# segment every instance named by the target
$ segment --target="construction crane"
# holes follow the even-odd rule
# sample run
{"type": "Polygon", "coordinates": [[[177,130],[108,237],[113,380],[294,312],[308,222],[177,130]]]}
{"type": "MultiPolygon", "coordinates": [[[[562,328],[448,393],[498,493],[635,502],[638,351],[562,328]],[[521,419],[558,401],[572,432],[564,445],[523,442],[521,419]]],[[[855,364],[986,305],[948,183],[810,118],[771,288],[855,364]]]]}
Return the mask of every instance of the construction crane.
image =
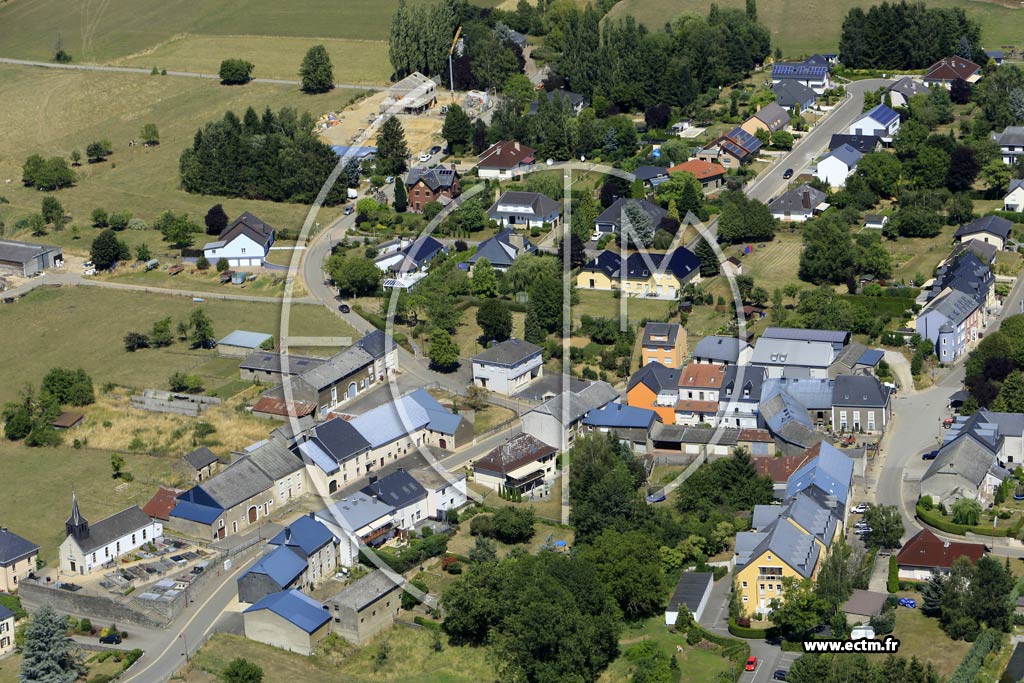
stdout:
{"type": "Polygon", "coordinates": [[[449,52],[449,59],[450,91],[452,100],[454,103],[454,88],[453,65],[453,54],[460,37],[462,28],[460,24],[457,30],[452,42],[449,52]]]}

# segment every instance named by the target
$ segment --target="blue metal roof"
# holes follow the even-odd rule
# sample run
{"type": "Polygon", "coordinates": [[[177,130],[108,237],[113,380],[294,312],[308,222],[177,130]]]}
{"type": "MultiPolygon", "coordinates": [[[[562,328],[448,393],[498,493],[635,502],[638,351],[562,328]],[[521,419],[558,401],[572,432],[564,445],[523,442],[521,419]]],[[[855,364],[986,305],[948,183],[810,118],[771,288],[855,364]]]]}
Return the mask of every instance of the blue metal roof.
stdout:
{"type": "Polygon", "coordinates": [[[583,420],[583,424],[594,427],[617,428],[636,428],[649,429],[656,418],[656,414],[651,410],[621,404],[616,402],[611,402],[602,407],[589,411],[583,420]]]}
{"type": "Polygon", "coordinates": [[[240,330],[235,330],[217,342],[220,345],[225,345],[256,349],[265,341],[274,338],[269,334],[240,330]]]}
{"type": "Polygon", "coordinates": [[[820,78],[826,75],[830,71],[828,66],[803,63],[780,63],[774,65],[772,69],[772,78],[820,78]]]}
{"type": "Polygon", "coordinates": [[[884,351],[877,349],[869,349],[865,351],[857,362],[857,364],[874,367],[881,361],[884,356],[884,351]]]}
{"type": "Polygon", "coordinates": [[[298,450],[315,464],[326,474],[330,475],[338,472],[340,467],[337,461],[329,455],[314,441],[308,441],[298,444],[298,450]]]}
{"type": "Polygon", "coordinates": [[[848,167],[852,168],[855,167],[863,155],[857,150],[848,144],[844,144],[831,151],[822,158],[825,159],[832,157],[836,158],[842,162],[848,167]]]}
{"type": "Polygon", "coordinates": [[[274,581],[279,587],[284,588],[288,586],[306,570],[307,562],[286,546],[280,545],[265,555],[248,570],[245,574],[264,574],[274,581]]]}
{"type": "Polygon", "coordinates": [[[900,115],[884,104],[879,104],[865,114],[860,118],[868,117],[884,126],[888,126],[892,122],[899,118],[900,115]]]}
{"type": "Polygon", "coordinates": [[[322,604],[296,590],[289,590],[270,594],[244,611],[248,613],[267,609],[308,633],[312,633],[324,625],[330,618],[329,614],[322,604]]]}
{"type": "Polygon", "coordinates": [[[848,499],[853,473],[853,463],[851,459],[827,442],[822,442],[818,456],[798,469],[787,481],[786,497],[788,498],[813,485],[827,494],[834,495],[841,504],[845,505],[848,499]]]}
{"type": "Polygon", "coordinates": [[[334,534],[322,523],[311,514],[298,518],[268,542],[276,546],[288,545],[300,548],[307,557],[334,540],[334,534]],[[286,544],[286,534],[289,538],[286,544]]]}
{"type": "Polygon", "coordinates": [[[171,512],[169,516],[178,518],[203,524],[212,524],[224,511],[222,508],[204,505],[179,498],[178,502],[171,512]]]}

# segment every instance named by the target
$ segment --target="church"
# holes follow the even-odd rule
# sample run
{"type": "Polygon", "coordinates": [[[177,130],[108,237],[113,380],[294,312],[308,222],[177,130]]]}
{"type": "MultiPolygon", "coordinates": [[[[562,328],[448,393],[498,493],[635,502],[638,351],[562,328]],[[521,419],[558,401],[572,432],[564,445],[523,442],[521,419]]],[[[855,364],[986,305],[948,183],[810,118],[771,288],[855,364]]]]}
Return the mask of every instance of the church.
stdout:
{"type": "Polygon", "coordinates": [[[85,575],[98,570],[111,568],[119,558],[159,539],[163,533],[163,523],[152,519],[136,505],[127,508],[92,525],[80,512],[76,494],[72,493],[71,515],[66,522],[67,537],[60,547],[60,574],[85,575]]]}

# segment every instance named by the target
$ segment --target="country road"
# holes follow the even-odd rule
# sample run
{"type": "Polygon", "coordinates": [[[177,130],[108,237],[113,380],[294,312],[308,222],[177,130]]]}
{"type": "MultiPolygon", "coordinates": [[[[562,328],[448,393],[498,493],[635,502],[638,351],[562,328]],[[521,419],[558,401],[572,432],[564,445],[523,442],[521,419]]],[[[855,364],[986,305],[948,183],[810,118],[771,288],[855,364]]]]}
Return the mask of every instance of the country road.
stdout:
{"type": "MultiPolygon", "coordinates": [[[[25,60],[0,57],[0,64],[5,64],[69,70],[90,71],[152,75],[152,70],[145,68],[111,66],[84,64],[62,64],[50,62],[25,60]]],[[[208,74],[193,72],[166,70],[167,76],[220,80],[220,76],[216,74],[208,74]]],[[[334,88],[342,89],[381,91],[387,89],[382,86],[335,83],[334,88]]],[[[254,78],[249,82],[256,83],[299,86],[299,81],[263,78],[254,78]]]]}

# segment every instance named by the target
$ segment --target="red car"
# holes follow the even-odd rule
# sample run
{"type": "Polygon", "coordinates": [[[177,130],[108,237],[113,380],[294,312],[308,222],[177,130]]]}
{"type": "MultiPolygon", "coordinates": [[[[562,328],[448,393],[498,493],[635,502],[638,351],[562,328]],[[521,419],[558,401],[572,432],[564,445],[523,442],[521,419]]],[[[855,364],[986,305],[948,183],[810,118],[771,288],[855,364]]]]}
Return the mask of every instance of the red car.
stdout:
{"type": "Polygon", "coordinates": [[[745,666],[745,670],[749,672],[755,671],[757,667],[758,661],[756,657],[752,656],[748,658],[745,666]]]}

